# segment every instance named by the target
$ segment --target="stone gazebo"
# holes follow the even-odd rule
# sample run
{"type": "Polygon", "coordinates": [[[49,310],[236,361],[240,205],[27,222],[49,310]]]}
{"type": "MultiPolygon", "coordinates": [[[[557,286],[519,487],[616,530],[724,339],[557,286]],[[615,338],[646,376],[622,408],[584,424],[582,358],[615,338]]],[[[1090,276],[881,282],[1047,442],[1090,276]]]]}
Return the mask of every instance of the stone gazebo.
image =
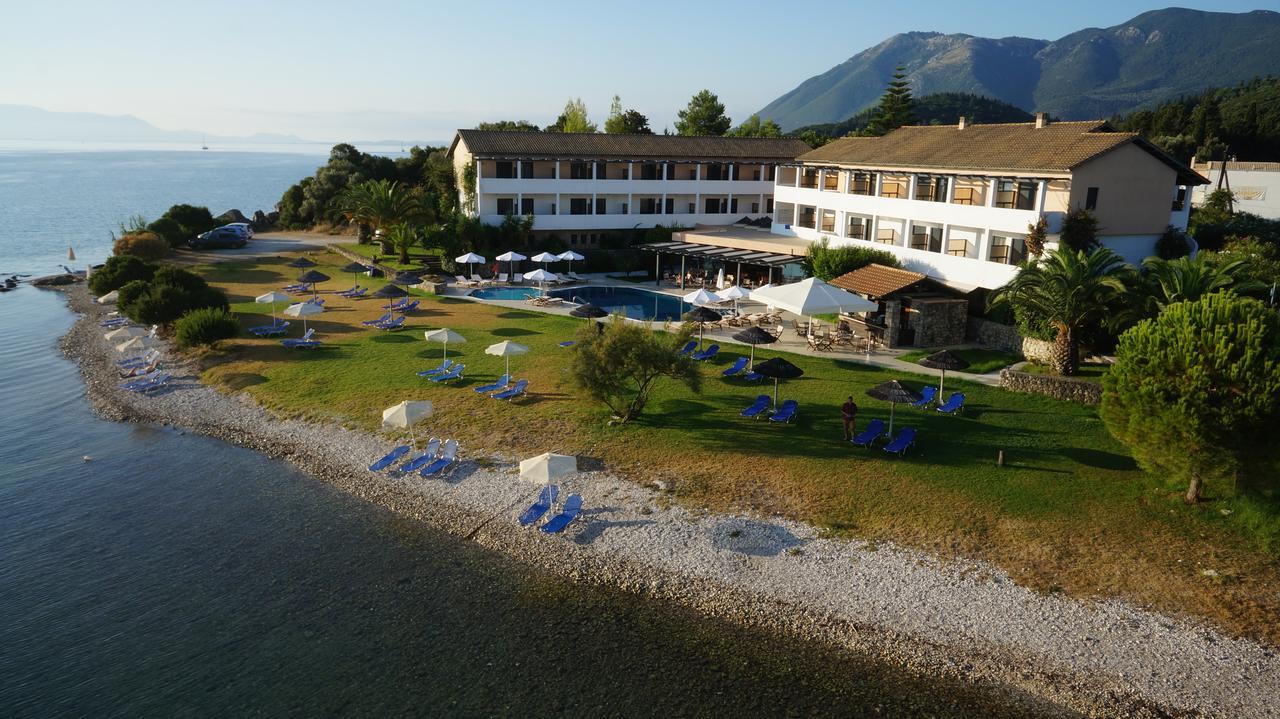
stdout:
{"type": "Polygon", "coordinates": [[[963,343],[965,339],[969,300],[959,297],[957,292],[923,274],[878,264],[871,264],[833,279],[830,284],[880,303],[880,310],[875,316],[864,319],[849,318],[870,334],[878,336],[887,348],[908,346],[925,347],[949,346],[963,343]]]}

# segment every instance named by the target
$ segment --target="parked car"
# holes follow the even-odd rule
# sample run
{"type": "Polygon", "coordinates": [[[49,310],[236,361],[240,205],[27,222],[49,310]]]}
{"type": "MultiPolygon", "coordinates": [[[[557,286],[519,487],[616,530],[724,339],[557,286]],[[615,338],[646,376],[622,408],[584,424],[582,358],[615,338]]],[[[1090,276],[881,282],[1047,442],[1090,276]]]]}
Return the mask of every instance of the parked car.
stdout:
{"type": "Polygon", "coordinates": [[[217,229],[227,228],[232,229],[242,234],[247,239],[252,239],[254,236],[254,231],[252,227],[249,223],[229,223],[217,229]]]}
{"type": "Polygon", "coordinates": [[[188,241],[190,249],[239,248],[244,247],[247,243],[247,238],[236,230],[220,227],[204,233],[188,241]]]}

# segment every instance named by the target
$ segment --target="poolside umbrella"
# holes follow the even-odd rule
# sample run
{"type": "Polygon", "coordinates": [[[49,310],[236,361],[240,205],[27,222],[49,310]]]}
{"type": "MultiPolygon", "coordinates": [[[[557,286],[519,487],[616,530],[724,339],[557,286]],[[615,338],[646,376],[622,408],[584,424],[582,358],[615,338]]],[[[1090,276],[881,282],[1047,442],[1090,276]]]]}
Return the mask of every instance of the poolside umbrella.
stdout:
{"type": "Polygon", "coordinates": [[[550,453],[546,453],[520,461],[520,478],[537,484],[545,485],[560,477],[576,473],[578,469],[576,456],[572,456],[550,453]]]}
{"type": "Polygon", "coordinates": [[[277,291],[273,291],[259,296],[255,298],[255,303],[260,304],[271,304],[273,323],[274,324],[276,319],[275,310],[276,304],[283,302],[290,302],[292,298],[288,295],[277,291]]]}
{"type": "Polygon", "coordinates": [[[459,344],[467,342],[464,336],[446,328],[431,330],[424,332],[424,338],[429,341],[439,342],[444,345],[444,349],[443,358],[447,358],[447,348],[449,343],[459,344]]]}
{"type": "Polygon", "coordinates": [[[904,387],[897,380],[892,380],[868,389],[865,393],[870,397],[891,403],[891,412],[888,433],[892,435],[894,411],[897,403],[914,403],[921,398],[904,387]]]}
{"type": "Polygon", "coordinates": [[[402,401],[401,403],[385,409],[382,414],[382,428],[388,429],[398,428],[410,430],[412,446],[416,446],[416,438],[413,432],[414,425],[432,414],[433,408],[431,401],[402,401]]]}
{"type": "Polygon", "coordinates": [[[473,273],[472,265],[476,263],[484,263],[486,258],[473,252],[469,252],[461,256],[455,258],[456,263],[468,265],[468,275],[473,273]]]}
{"type": "Polygon", "coordinates": [[[543,269],[546,270],[546,264],[559,261],[559,256],[548,252],[542,252],[532,257],[531,261],[543,264],[543,269]]]}
{"type": "Polygon", "coordinates": [[[866,312],[878,310],[878,304],[862,297],[828,284],[817,278],[809,278],[799,282],[756,289],[750,293],[750,297],[767,305],[789,311],[796,315],[811,316],[818,314],[845,312],[866,312]]]}
{"type": "Polygon", "coordinates": [[[765,361],[753,368],[755,372],[767,377],[775,378],[774,408],[778,406],[778,384],[780,379],[793,379],[801,376],[805,373],[798,367],[784,359],[777,357],[765,361]]]}
{"type": "Polygon", "coordinates": [[[529,347],[510,341],[503,341],[490,346],[486,348],[485,353],[489,355],[500,356],[504,357],[505,361],[505,373],[510,377],[509,357],[514,356],[522,355],[529,352],[529,347]]]}
{"type": "Polygon", "coordinates": [[[342,272],[350,272],[354,275],[368,271],[368,267],[366,265],[356,262],[350,262],[341,269],[342,272]]]}
{"type": "Polygon", "coordinates": [[[702,306],[721,302],[723,298],[713,292],[710,292],[704,289],[699,289],[683,296],[682,300],[686,303],[696,306],[702,306]]]}
{"type": "Polygon", "coordinates": [[[735,313],[737,313],[739,300],[750,297],[750,291],[735,285],[717,293],[719,297],[725,300],[733,300],[735,313]]]}
{"type": "Polygon", "coordinates": [[[524,255],[514,251],[509,251],[498,256],[496,260],[510,263],[509,274],[510,278],[514,281],[515,280],[514,263],[528,258],[524,255]]]}
{"type": "Polygon", "coordinates": [[[706,307],[698,306],[684,315],[684,320],[699,323],[699,346],[701,346],[703,335],[703,329],[704,323],[710,323],[719,322],[724,318],[721,314],[706,307]]]}
{"type": "Polygon", "coordinates": [[[153,337],[149,336],[136,336],[116,346],[116,351],[122,354],[153,348],[161,343],[153,337]]]}
{"type": "Polygon", "coordinates": [[[549,272],[544,269],[537,269],[532,272],[523,274],[524,279],[538,282],[540,290],[545,292],[545,287],[543,283],[550,281],[554,281],[558,278],[556,274],[549,272]]]}
{"type": "MultiPolygon", "coordinates": [[[[374,297],[384,299],[396,299],[408,296],[408,292],[399,286],[392,284],[387,284],[373,294],[374,297]]],[[[389,304],[383,307],[389,309],[389,304]]]]}
{"type": "Polygon", "coordinates": [[[97,302],[100,304],[116,303],[118,299],[118,290],[113,290],[98,298],[97,302]]]}
{"type": "Polygon", "coordinates": [[[944,349],[919,360],[918,364],[930,368],[941,370],[941,374],[938,395],[938,402],[942,401],[943,390],[945,382],[945,374],[947,370],[962,370],[969,367],[970,363],[948,350],[944,349]]]}
{"type": "Polygon", "coordinates": [[[316,263],[304,257],[300,257],[290,262],[289,262],[287,266],[295,268],[306,268],[315,267],[316,263]]]}
{"type": "Polygon", "coordinates": [[[304,334],[307,328],[306,318],[310,316],[321,314],[324,310],[323,306],[310,302],[304,302],[291,305],[283,311],[283,315],[302,319],[304,326],[304,334]]]}
{"type": "Polygon", "coordinates": [[[412,272],[404,271],[406,272],[398,272],[389,282],[398,285],[413,286],[421,283],[422,279],[420,275],[412,272]]]}
{"type": "Polygon", "coordinates": [[[752,348],[751,353],[750,366],[754,372],[754,349],[757,344],[769,344],[777,341],[777,337],[757,326],[752,326],[731,336],[734,340],[750,344],[752,348]]]}
{"type": "Polygon", "coordinates": [[[149,334],[147,330],[141,327],[135,326],[128,326],[113,330],[104,334],[104,338],[110,341],[114,342],[118,341],[123,342],[131,338],[136,337],[148,336],[149,334]]]}
{"type": "Polygon", "coordinates": [[[330,277],[316,270],[310,270],[298,277],[297,281],[301,283],[312,285],[313,293],[313,297],[317,295],[317,291],[316,284],[330,279],[330,277]]]}
{"type": "Polygon", "coordinates": [[[558,254],[558,259],[561,261],[565,261],[569,262],[568,272],[572,273],[572,261],[580,261],[585,259],[585,257],[571,250],[558,254]]]}

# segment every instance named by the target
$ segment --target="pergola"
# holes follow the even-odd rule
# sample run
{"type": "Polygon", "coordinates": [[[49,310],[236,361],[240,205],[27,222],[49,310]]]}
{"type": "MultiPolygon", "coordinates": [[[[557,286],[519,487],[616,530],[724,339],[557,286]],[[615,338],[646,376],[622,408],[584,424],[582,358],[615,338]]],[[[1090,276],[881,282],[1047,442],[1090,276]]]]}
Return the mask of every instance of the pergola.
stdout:
{"type": "Polygon", "coordinates": [[[743,264],[761,266],[769,270],[769,282],[773,282],[773,268],[802,261],[803,256],[774,253],[748,249],[739,249],[702,244],[671,241],[638,245],[637,249],[655,252],[655,284],[661,284],[661,258],[662,254],[677,255],[681,256],[681,268],[679,286],[684,289],[685,261],[691,257],[703,260],[715,260],[727,263],[737,262],[737,278],[741,278],[743,264]]]}

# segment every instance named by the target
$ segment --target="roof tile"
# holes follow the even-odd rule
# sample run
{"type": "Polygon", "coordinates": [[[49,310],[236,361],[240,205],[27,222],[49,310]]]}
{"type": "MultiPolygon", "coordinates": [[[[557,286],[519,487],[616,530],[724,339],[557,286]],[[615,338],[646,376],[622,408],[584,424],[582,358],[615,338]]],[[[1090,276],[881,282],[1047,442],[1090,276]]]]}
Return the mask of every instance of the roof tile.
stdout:
{"type": "Polygon", "coordinates": [[[838,288],[875,298],[883,297],[927,279],[926,275],[906,270],[873,263],[835,278],[828,283],[838,288]]]}
{"type": "Polygon", "coordinates": [[[472,154],[483,157],[488,156],[520,158],[529,157],[579,157],[597,159],[620,158],[641,158],[659,160],[791,161],[809,149],[808,143],[795,138],[756,138],[622,134],[495,131],[461,129],[458,134],[472,154]]]}

